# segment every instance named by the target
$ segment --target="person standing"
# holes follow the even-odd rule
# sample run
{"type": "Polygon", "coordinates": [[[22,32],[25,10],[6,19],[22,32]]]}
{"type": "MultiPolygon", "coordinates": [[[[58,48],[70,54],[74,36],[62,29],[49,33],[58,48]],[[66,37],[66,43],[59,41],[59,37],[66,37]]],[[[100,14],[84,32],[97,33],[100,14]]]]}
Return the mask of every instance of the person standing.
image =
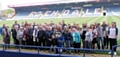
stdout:
{"type": "Polygon", "coordinates": [[[85,40],[86,28],[87,27],[84,23],[82,26],[82,36],[81,34],[82,38],[83,48],[85,48],[85,40]]]}
{"type": "Polygon", "coordinates": [[[106,29],[106,49],[108,49],[109,42],[108,31],[110,27],[110,23],[108,23],[106,29]]]}
{"type": "Polygon", "coordinates": [[[4,23],[2,27],[0,27],[0,34],[2,34],[2,30],[5,28],[5,24],[4,23]]]}
{"type": "MultiPolygon", "coordinates": [[[[54,47],[56,47],[57,47],[58,43],[57,39],[58,37],[57,27],[54,27],[54,30],[52,34],[52,40],[51,47],[53,47],[54,53],[58,53],[57,49],[55,48],[54,47]]],[[[51,50],[52,50],[51,48],[50,51],[51,50]]]]}
{"type": "MultiPolygon", "coordinates": [[[[112,22],[112,27],[109,28],[108,32],[108,36],[110,40],[110,49],[111,51],[113,46],[117,45],[117,41],[118,33],[118,28],[116,27],[116,23],[114,22],[112,22]]],[[[114,48],[114,55],[117,55],[116,50],[116,48],[114,48]]],[[[111,54],[111,52],[108,53],[111,54]]]]}
{"type": "Polygon", "coordinates": [[[33,44],[34,46],[38,45],[37,41],[38,43],[38,37],[37,39],[38,33],[39,29],[38,31],[38,26],[34,26],[33,35],[33,44]]]}
{"type": "Polygon", "coordinates": [[[23,43],[24,41],[23,45],[30,45],[30,37],[28,33],[28,27],[27,25],[24,31],[24,32],[23,43]]]}
{"type": "Polygon", "coordinates": [[[92,44],[93,36],[92,32],[87,26],[86,30],[85,39],[85,46],[86,44],[85,48],[91,49],[92,48],[92,44]]]}
{"type": "Polygon", "coordinates": [[[100,26],[103,28],[104,35],[103,33],[104,43],[104,47],[106,48],[107,39],[106,36],[106,29],[107,25],[105,21],[102,22],[104,23],[100,26]]]}
{"type": "Polygon", "coordinates": [[[24,32],[24,28],[22,27],[21,26],[17,33],[17,38],[19,42],[19,45],[22,45],[23,41],[22,43],[23,39],[24,34],[23,36],[24,32]]]}
{"type": "Polygon", "coordinates": [[[64,20],[62,20],[62,28],[63,30],[66,25],[64,20]]]}
{"type": "Polygon", "coordinates": [[[104,49],[104,42],[103,33],[104,35],[103,29],[100,24],[99,22],[97,25],[97,28],[98,35],[97,39],[97,43],[98,49],[101,49],[100,43],[100,41],[102,45],[102,49],[104,49]]]}
{"type": "MultiPolygon", "coordinates": [[[[73,30],[72,36],[74,44],[74,48],[80,48],[81,44],[80,41],[81,43],[80,39],[81,39],[79,32],[78,33],[74,27],[73,30]]],[[[80,51],[79,50],[75,50],[76,53],[80,51]]]]}
{"type": "Polygon", "coordinates": [[[44,32],[43,27],[40,27],[40,31],[39,29],[37,37],[38,39],[38,45],[41,46],[43,46],[40,44],[44,44],[42,45],[45,46],[45,30],[44,32]]]}
{"type": "MultiPolygon", "coordinates": [[[[10,44],[11,31],[9,30],[8,26],[5,25],[4,29],[2,31],[3,40],[4,44],[10,44]]],[[[5,49],[10,48],[10,47],[6,45],[5,48],[5,49]]]]}
{"type": "MultiPolygon", "coordinates": [[[[70,33],[70,29],[66,28],[65,31],[64,37],[65,36],[66,48],[70,48],[71,46],[71,42],[70,42],[72,38],[72,34],[70,33]]],[[[67,51],[68,54],[72,53],[70,52],[72,51],[67,51]]]]}
{"type": "MultiPolygon", "coordinates": [[[[56,34],[58,35],[56,35],[57,37],[58,46],[57,44],[58,47],[63,47],[64,45],[65,38],[64,35],[62,28],[62,27],[63,26],[59,25],[57,30],[58,30],[56,34]]],[[[61,48],[57,50],[59,51],[57,52],[62,53],[63,49],[62,50],[61,48]]]]}
{"type": "Polygon", "coordinates": [[[18,30],[20,27],[20,23],[19,25],[17,21],[15,21],[15,24],[14,22],[13,27],[16,26],[18,26],[18,30]]]}
{"type": "Polygon", "coordinates": [[[29,26],[28,30],[28,34],[30,38],[29,39],[30,45],[33,45],[33,27],[30,23],[29,25],[28,28],[29,26]]]}
{"type": "Polygon", "coordinates": [[[50,47],[52,43],[52,35],[53,33],[51,28],[49,27],[48,26],[45,34],[46,36],[46,40],[47,46],[49,46],[50,47]]]}
{"type": "Polygon", "coordinates": [[[96,37],[97,39],[98,33],[96,29],[94,24],[93,26],[92,24],[92,30],[93,38],[92,45],[92,49],[95,49],[95,45],[97,42],[96,37]]]}
{"type": "Polygon", "coordinates": [[[15,45],[19,45],[19,41],[18,41],[17,37],[18,25],[15,26],[11,29],[12,35],[14,42],[15,45]]]}

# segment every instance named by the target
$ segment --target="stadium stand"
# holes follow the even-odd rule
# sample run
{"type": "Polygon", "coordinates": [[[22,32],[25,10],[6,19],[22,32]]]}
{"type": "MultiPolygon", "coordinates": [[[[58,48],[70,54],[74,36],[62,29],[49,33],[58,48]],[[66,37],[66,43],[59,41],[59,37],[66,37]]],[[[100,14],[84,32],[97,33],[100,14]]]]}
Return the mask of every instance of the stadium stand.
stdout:
{"type": "Polygon", "coordinates": [[[84,16],[100,16],[101,10],[101,6],[93,6],[89,7],[84,7],[83,12],[84,12],[84,16]]]}
{"type": "Polygon", "coordinates": [[[99,2],[86,2],[88,3],[84,2],[71,3],[65,4],[67,3],[56,4],[42,5],[26,6],[17,7],[13,7],[11,8],[15,8],[16,15],[12,18],[15,19],[26,18],[30,19],[28,18],[66,18],[73,17],[88,16],[92,16],[90,17],[95,16],[103,16],[103,13],[106,13],[108,17],[109,16],[118,16],[120,15],[120,11],[118,10],[120,10],[119,5],[120,7],[119,3],[116,3],[112,1],[113,2],[103,2],[103,0],[102,0],[98,3],[99,2]]]}
{"type": "Polygon", "coordinates": [[[26,18],[37,18],[43,16],[46,11],[45,10],[41,10],[35,11],[35,10],[31,12],[26,18]]]}
{"type": "Polygon", "coordinates": [[[23,18],[27,17],[30,12],[18,12],[13,19],[17,19],[20,18],[18,19],[23,18]]]}
{"type": "Polygon", "coordinates": [[[58,17],[61,13],[63,9],[64,8],[57,8],[57,7],[54,9],[50,9],[47,11],[46,12],[44,16],[42,17],[45,18],[54,18],[58,17]]]}
{"type": "Polygon", "coordinates": [[[81,7],[66,7],[61,15],[62,18],[68,17],[66,18],[71,17],[78,17],[78,16],[80,13],[81,7]]]}
{"type": "Polygon", "coordinates": [[[120,7],[119,9],[120,6],[118,5],[114,5],[110,6],[104,6],[104,10],[107,11],[107,15],[110,16],[119,16],[120,14],[120,7]]]}

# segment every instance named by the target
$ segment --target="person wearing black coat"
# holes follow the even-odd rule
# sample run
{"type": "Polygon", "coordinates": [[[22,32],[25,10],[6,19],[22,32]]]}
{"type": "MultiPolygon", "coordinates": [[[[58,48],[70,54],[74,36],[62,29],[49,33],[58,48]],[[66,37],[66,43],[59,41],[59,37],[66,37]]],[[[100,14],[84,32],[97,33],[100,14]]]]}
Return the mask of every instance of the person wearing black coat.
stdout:
{"type": "Polygon", "coordinates": [[[28,30],[28,34],[30,38],[29,39],[29,40],[30,43],[28,44],[33,45],[33,34],[32,36],[33,32],[33,27],[31,26],[29,26],[28,30]]]}
{"type": "Polygon", "coordinates": [[[82,29],[82,36],[81,34],[82,38],[83,48],[85,48],[85,40],[86,28],[87,27],[84,23],[82,29]]]}
{"type": "Polygon", "coordinates": [[[51,31],[50,27],[47,27],[47,30],[45,32],[46,38],[46,42],[47,46],[49,46],[50,48],[52,40],[52,36],[53,32],[51,31]]]}
{"type": "MultiPolygon", "coordinates": [[[[71,46],[71,42],[70,42],[72,38],[72,36],[69,29],[67,28],[66,27],[66,31],[64,35],[65,37],[66,48],[70,48],[71,46]]],[[[66,52],[70,54],[71,51],[68,51],[66,52]]]]}
{"type": "Polygon", "coordinates": [[[46,47],[45,42],[45,32],[41,26],[40,29],[38,32],[37,39],[38,37],[38,45],[41,46],[43,46],[41,45],[42,43],[44,47],[45,45],[46,47]]]}
{"type": "Polygon", "coordinates": [[[17,39],[17,34],[18,26],[14,26],[11,30],[13,39],[14,40],[14,44],[17,45],[19,44],[19,41],[17,39]]]}

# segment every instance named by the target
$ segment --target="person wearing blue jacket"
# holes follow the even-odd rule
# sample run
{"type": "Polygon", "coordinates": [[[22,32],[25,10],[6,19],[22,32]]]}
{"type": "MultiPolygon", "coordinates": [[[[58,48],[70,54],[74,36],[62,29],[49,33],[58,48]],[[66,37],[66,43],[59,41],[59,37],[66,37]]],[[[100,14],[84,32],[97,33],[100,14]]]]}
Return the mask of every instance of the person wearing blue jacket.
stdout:
{"type": "Polygon", "coordinates": [[[2,28],[1,26],[0,31],[0,35],[2,32],[3,26],[2,28]]]}
{"type": "MultiPolygon", "coordinates": [[[[59,26],[58,29],[58,33],[59,37],[57,37],[58,45],[58,47],[63,47],[63,46],[65,39],[64,33],[61,26],[59,26]]],[[[58,49],[58,52],[61,53],[62,53],[62,49],[58,49]]]]}
{"type": "Polygon", "coordinates": [[[4,23],[3,25],[0,29],[0,34],[2,34],[2,30],[4,29],[5,25],[4,23]]]}
{"type": "MultiPolygon", "coordinates": [[[[81,42],[80,38],[81,39],[79,32],[77,32],[77,31],[74,27],[73,29],[72,36],[74,44],[73,43],[75,49],[76,48],[80,48],[81,44],[80,42],[81,42]]],[[[76,53],[80,51],[78,50],[79,51],[75,50],[76,53]]]]}

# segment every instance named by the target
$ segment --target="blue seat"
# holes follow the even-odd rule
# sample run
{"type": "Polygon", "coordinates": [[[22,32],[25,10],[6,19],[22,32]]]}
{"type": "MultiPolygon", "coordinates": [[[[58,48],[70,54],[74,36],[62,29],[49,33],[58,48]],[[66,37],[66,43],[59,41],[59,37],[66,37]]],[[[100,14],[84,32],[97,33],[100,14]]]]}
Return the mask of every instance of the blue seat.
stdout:
{"type": "Polygon", "coordinates": [[[83,8],[84,16],[100,16],[101,12],[101,9],[97,12],[94,11],[98,8],[101,8],[101,6],[91,6],[89,7],[85,7],[83,8]]]}
{"type": "Polygon", "coordinates": [[[120,16],[120,5],[114,5],[112,6],[104,6],[104,10],[106,11],[108,16],[120,16]]]}
{"type": "Polygon", "coordinates": [[[78,16],[80,13],[81,8],[73,7],[67,7],[69,8],[65,8],[63,14],[62,12],[61,18],[70,17],[78,17],[78,16]]]}
{"type": "Polygon", "coordinates": [[[29,12],[20,12],[16,13],[16,15],[11,19],[21,19],[26,17],[31,13],[29,12]]]}

